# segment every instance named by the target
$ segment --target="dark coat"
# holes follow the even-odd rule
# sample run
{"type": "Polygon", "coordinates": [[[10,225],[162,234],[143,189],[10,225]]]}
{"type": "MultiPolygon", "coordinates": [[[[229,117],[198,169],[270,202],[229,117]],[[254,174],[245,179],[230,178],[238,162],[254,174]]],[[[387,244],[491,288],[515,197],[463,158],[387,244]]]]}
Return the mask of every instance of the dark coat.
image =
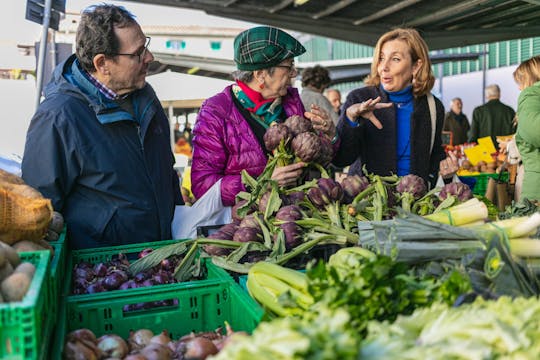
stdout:
{"type": "Polygon", "coordinates": [[[497,147],[496,136],[500,136],[509,135],[514,133],[513,124],[513,120],[515,115],[515,111],[511,107],[504,104],[499,99],[492,99],[485,104],[477,107],[473,110],[472,121],[469,139],[472,142],[477,142],[479,138],[490,136],[496,149],[497,147]]]}
{"type": "Polygon", "coordinates": [[[23,179],[52,201],[54,209],[63,214],[67,223],[68,235],[73,248],[89,248],[171,239],[171,224],[176,204],[182,203],[179,187],[178,177],[173,168],[174,158],[171,150],[169,122],[151,86],[147,84],[144,88],[132,93],[133,115],[125,111],[116,103],[105,98],[98,90],[81,72],[75,57],[71,57],[56,68],[53,79],[46,88],[45,98],[34,115],[28,130],[22,166],[23,179]]]}
{"type": "MultiPolygon", "coordinates": [[[[358,160],[366,167],[368,172],[380,175],[389,175],[397,172],[397,157],[396,150],[397,142],[396,119],[396,107],[375,110],[374,115],[379,119],[383,126],[381,130],[377,129],[368,119],[359,118],[359,126],[353,127],[346,118],[346,109],[353,104],[380,96],[383,102],[389,102],[387,94],[374,85],[362,88],[353,90],[347,97],[338,126],[338,133],[341,140],[340,147],[333,161],[336,166],[347,166],[358,160]]],[[[437,119],[434,144],[431,155],[429,151],[431,143],[431,121],[429,108],[426,95],[414,100],[413,111],[411,119],[411,173],[422,177],[426,182],[434,184],[438,176],[439,166],[440,161],[446,157],[441,144],[441,134],[444,117],[444,108],[441,102],[435,97],[437,119]]],[[[353,173],[360,173],[362,169],[358,166],[351,169],[353,173]]]]}
{"type": "Polygon", "coordinates": [[[455,114],[453,111],[449,111],[445,116],[443,130],[452,132],[452,145],[458,145],[467,142],[468,137],[468,132],[470,128],[469,122],[467,118],[463,113],[459,114],[455,114]]]}

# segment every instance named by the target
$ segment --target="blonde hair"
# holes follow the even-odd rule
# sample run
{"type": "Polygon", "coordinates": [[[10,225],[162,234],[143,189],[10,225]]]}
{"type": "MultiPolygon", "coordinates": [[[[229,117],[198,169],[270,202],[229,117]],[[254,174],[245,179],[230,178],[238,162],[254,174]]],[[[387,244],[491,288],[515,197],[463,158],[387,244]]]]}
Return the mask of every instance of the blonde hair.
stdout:
{"type": "Polygon", "coordinates": [[[522,62],[516,69],[513,73],[514,79],[518,85],[520,85],[523,89],[532,85],[538,81],[540,81],[540,55],[531,58],[522,62]]]}
{"type": "Polygon", "coordinates": [[[417,31],[411,28],[397,28],[382,35],[379,39],[375,47],[371,67],[371,73],[365,81],[367,85],[380,86],[380,77],[377,70],[378,68],[381,49],[386,42],[394,40],[402,40],[408,45],[413,64],[421,60],[420,66],[414,78],[412,89],[415,97],[423,96],[429,93],[433,87],[435,80],[431,67],[431,62],[429,57],[427,44],[417,31]]]}

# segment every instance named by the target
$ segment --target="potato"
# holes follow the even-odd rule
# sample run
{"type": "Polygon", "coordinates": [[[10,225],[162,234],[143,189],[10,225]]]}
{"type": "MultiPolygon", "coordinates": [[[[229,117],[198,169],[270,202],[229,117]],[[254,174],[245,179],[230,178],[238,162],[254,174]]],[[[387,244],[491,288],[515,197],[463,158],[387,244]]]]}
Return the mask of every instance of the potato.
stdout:
{"type": "Polygon", "coordinates": [[[36,269],[35,265],[31,264],[33,263],[26,262],[24,262],[15,268],[14,273],[18,273],[21,272],[27,274],[27,276],[31,279],[32,279],[35,273],[36,269]]]}
{"type": "Polygon", "coordinates": [[[53,211],[52,218],[52,220],[49,226],[49,229],[59,234],[60,233],[62,232],[64,225],[64,221],[63,217],[59,212],[55,211],[53,211]]]}
{"type": "Polygon", "coordinates": [[[0,282],[1,282],[8,277],[13,273],[13,268],[9,262],[7,262],[3,265],[5,266],[0,267],[0,282]]]}
{"type": "Polygon", "coordinates": [[[0,287],[1,293],[6,302],[17,302],[22,300],[26,294],[31,284],[31,280],[26,273],[20,272],[18,273],[14,273],[7,278],[3,280],[0,287]]]}
{"type": "Polygon", "coordinates": [[[4,265],[8,260],[7,261],[6,250],[2,247],[0,247],[0,267],[3,267],[4,265]]]}
{"type": "Polygon", "coordinates": [[[30,252],[37,251],[50,250],[35,242],[26,240],[22,240],[17,242],[12,245],[12,247],[17,253],[24,252],[30,252]]]}
{"type": "Polygon", "coordinates": [[[21,261],[19,256],[17,252],[9,245],[5,244],[4,242],[0,241],[0,247],[4,248],[5,252],[5,255],[7,259],[10,263],[13,268],[14,268],[19,265],[21,261]]]}

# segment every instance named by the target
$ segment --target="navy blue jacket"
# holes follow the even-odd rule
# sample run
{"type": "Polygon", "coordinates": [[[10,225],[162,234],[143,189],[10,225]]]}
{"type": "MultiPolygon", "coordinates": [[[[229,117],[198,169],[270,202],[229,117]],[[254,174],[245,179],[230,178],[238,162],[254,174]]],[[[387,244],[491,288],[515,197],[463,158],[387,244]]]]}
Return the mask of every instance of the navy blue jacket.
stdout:
{"type": "Polygon", "coordinates": [[[153,90],[149,84],[131,94],[134,111],[133,115],[119,107],[117,103],[106,98],[98,90],[81,72],[80,65],[73,54],[69,59],[56,68],[51,82],[46,87],[45,98],[33,117],[28,130],[22,164],[22,176],[26,183],[37,189],[46,197],[51,199],[55,210],[63,214],[67,224],[70,245],[75,249],[118,245],[171,239],[171,223],[174,213],[175,204],[182,204],[177,173],[173,170],[174,158],[170,145],[170,130],[168,120],[153,90]]]}
{"type": "MultiPolygon", "coordinates": [[[[396,111],[395,107],[374,110],[374,114],[383,125],[383,129],[379,130],[367,119],[360,119],[359,126],[353,128],[346,118],[346,111],[342,113],[337,128],[338,133],[341,140],[340,147],[333,160],[334,165],[341,167],[351,165],[350,173],[362,174],[362,165],[366,165],[367,171],[379,175],[388,175],[397,173],[397,157],[396,152],[397,140],[396,111]]],[[[411,166],[410,173],[420,176],[428,183],[434,184],[438,177],[439,163],[446,157],[442,145],[441,135],[444,118],[444,108],[439,99],[435,98],[436,110],[436,129],[433,149],[430,154],[431,136],[431,120],[427,96],[423,96],[414,99],[413,110],[411,117],[411,166]]],[[[343,107],[345,109],[352,105],[380,96],[383,103],[389,102],[388,95],[378,87],[372,86],[367,86],[350,92],[343,107]]]]}

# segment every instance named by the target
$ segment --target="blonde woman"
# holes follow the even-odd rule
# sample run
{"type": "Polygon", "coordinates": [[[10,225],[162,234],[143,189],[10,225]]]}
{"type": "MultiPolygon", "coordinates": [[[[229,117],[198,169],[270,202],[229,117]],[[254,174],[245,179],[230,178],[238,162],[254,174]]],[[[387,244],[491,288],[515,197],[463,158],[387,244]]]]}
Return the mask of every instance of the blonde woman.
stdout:
{"type": "Polygon", "coordinates": [[[518,105],[517,116],[519,120],[515,137],[515,141],[523,163],[524,172],[521,197],[538,201],[540,200],[540,56],[535,56],[521,63],[513,73],[515,80],[521,91],[518,100],[518,105]]]}
{"type": "Polygon", "coordinates": [[[407,28],[393,30],[382,35],[376,45],[369,78],[365,81],[366,87],[354,90],[347,97],[338,126],[338,134],[341,140],[339,150],[334,159],[334,164],[338,166],[347,166],[354,162],[350,172],[357,173],[361,171],[361,165],[365,165],[368,171],[380,175],[386,175],[393,173],[399,175],[416,174],[433,185],[439,174],[445,179],[451,179],[458,168],[457,159],[453,154],[447,159],[441,144],[441,134],[444,118],[444,108],[439,99],[434,98],[436,113],[434,139],[432,139],[432,121],[427,96],[432,89],[435,79],[431,69],[427,45],[416,30],[407,28]]]}

